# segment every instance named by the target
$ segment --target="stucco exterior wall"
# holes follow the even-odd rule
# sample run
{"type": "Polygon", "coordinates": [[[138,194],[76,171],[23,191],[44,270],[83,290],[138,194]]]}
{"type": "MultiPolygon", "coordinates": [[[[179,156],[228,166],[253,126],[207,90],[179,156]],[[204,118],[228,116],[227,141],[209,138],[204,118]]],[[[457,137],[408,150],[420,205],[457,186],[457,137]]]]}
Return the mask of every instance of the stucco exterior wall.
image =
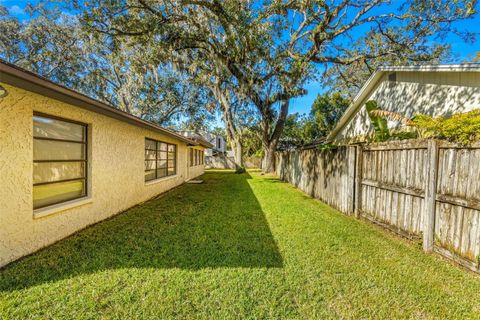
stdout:
{"type": "Polygon", "coordinates": [[[203,165],[199,165],[195,166],[189,167],[188,172],[189,172],[187,181],[195,178],[203,174],[205,169],[205,166],[203,165]]]}
{"type": "MultiPolygon", "coordinates": [[[[203,164],[194,166],[190,166],[188,163],[187,172],[187,180],[190,180],[195,178],[199,176],[204,173],[205,167],[205,165],[203,164]]],[[[206,151],[203,147],[199,146],[194,146],[196,147],[189,147],[192,149],[202,150],[206,151]]]]}
{"type": "MultiPolygon", "coordinates": [[[[480,72],[396,72],[396,82],[388,81],[388,75],[383,76],[379,84],[363,102],[361,108],[345,127],[337,135],[334,141],[355,140],[354,137],[360,138],[373,133],[373,129],[363,104],[369,100],[376,100],[381,109],[398,112],[408,117],[420,113],[432,116],[446,116],[456,113],[469,111],[480,107],[480,72]]],[[[399,124],[389,121],[389,127],[394,127],[399,124]]]]}
{"type": "Polygon", "coordinates": [[[188,177],[203,173],[203,166],[193,173],[188,171],[187,162],[187,147],[186,143],[176,139],[55,100],[1,83],[9,93],[7,97],[0,99],[0,259],[0,266],[55,242],[87,226],[107,218],[183,183],[188,177]],[[40,112],[82,122],[88,124],[88,197],[65,204],[34,211],[32,202],[33,148],[33,126],[32,117],[34,111],[40,112]],[[177,145],[177,175],[149,182],[144,181],[145,137],[172,143],[177,145]]]}

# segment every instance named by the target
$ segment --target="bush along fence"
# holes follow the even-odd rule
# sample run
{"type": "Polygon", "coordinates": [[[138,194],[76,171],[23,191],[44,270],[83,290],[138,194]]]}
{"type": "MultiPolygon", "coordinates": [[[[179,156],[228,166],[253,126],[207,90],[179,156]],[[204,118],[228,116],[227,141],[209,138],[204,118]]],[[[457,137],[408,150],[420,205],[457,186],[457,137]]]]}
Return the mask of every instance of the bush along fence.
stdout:
{"type": "Polygon", "coordinates": [[[480,144],[465,146],[437,140],[408,140],[367,145],[345,146],[330,150],[306,150],[286,152],[278,152],[276,156],[276,173],[281,179],[294,185],[313,197],[317,198],[344,213],[369,220],[410,239],[421,241],[426,252],[434,251],[461,264],[474,271],[480,272],[480,144]]]}

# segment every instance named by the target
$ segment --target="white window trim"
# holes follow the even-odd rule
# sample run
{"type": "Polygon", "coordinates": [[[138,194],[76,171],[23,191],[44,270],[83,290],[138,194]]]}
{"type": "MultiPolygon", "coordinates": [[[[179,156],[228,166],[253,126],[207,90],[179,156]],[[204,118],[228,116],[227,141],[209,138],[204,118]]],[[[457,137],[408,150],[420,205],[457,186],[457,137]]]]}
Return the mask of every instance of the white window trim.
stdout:
{"type": "Polygon", "coordinates": [[[79,198],[49,206],[33,210],[33,217],[36,219],[41,218],[62,212],[66,210],[81,206],[92,203],[93,199],[89,196],[79,198]]]}
{"type": "Polygon", "coordinates": [[[145,186],[153,185],[158,183],[178,177],[178,173],[176,173],[176,174],[159,178],[158,179],[150,180],[145,182],[145,186]]]}

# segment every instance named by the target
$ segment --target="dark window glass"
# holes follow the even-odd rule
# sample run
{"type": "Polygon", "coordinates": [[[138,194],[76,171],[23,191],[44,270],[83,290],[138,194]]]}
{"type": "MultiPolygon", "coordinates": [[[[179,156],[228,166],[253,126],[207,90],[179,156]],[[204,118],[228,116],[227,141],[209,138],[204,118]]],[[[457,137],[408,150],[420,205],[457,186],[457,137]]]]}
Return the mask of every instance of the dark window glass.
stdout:
{"type": "Polygon", "coordinates": [[[87,192],[87,125],[51,116],[40,114],[34,114],[33,119],[33,208],[36,209],[86,196],[87,192]]]}
{"type": "Polygon", "coordinates": [[[176,164],[177,158],[176,149],[176,145],[150,139],[145,139],[145,181],[149,181],[176,174],[176,164]]]}
{"type": "Polygon", "coordinates": [[[204,163],[204,152],[205,151],[192,148],[190,148],[189,151],[189,166],[194,166],[203,165],[204,163]]]}

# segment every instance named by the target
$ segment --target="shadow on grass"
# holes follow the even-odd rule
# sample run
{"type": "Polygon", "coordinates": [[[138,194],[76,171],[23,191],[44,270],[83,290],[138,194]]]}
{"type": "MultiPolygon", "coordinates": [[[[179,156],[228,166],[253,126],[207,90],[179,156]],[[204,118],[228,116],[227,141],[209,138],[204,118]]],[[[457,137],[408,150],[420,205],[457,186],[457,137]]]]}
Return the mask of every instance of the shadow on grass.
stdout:
{"type": "Polygon", "coordinates": [[[76,275],[118,268],[176,268],[196,270],[204,268],[235,267],[258,268],[277,268],[283,266],[282,259],[261,208],[247,181],[250,177],[248,173],[238,175],[230,172],[209,172],[204,177],[205,183],[197,185],[185,185],[170,192],[163,196],[131,209],[120,215],[84,230],[41,251],[8,266],[0,272],[0,291],[12,291],[44,283],[68,278],[76,275]]]}

